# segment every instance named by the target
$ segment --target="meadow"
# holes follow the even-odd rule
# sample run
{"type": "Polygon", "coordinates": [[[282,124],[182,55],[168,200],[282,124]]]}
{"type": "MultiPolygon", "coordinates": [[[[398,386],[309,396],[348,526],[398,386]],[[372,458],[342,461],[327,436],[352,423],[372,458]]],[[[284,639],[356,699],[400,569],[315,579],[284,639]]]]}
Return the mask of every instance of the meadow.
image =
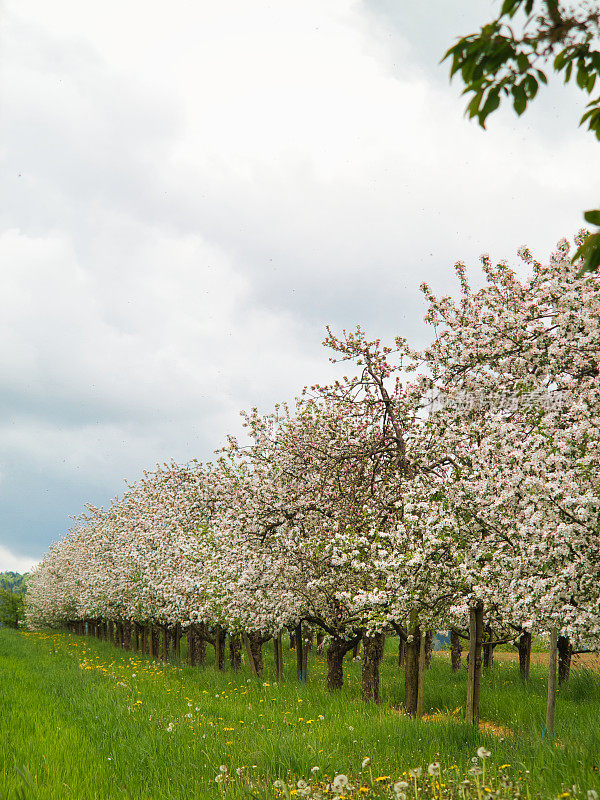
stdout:
{"type": "Polygon", "coordinates": [[[544,735],[546,677],[543,665],[532,664],[530,682],[522,683],[515,662],[500,659],[482,676],[481,725],[477,732],[462,721],[467,669],[453,674],[445,654],[435,654],[426,676],[423,720],[411,720],[402,714],[403,674],[397,666],[396,639],[388,639],[381,674],[381,705],[364,704],[360,698],[360,664],[346,656],[344,689],[332,695],[324,689],[325,655],[310,653],[309,683],[301,684],[295,679],[295,653],[284,646],[285,681],[275,683],[271,648],[265,646],[265,673],[259,680],[248,669],[216,671],[210,647],[205,667],[191,667],[173,661],[166,663],[114,648],[110,643],[63,632],[19,632],[2,629],[0,633],[0,797],[10,800],[21,798],[94,800],[153,798],[187,800],[194,798],[373,797],[470,797],[581,798],[596,800],[600,791],[600,674],[574,666],[568,684],[558,690],[555,739],[544,735]]]}

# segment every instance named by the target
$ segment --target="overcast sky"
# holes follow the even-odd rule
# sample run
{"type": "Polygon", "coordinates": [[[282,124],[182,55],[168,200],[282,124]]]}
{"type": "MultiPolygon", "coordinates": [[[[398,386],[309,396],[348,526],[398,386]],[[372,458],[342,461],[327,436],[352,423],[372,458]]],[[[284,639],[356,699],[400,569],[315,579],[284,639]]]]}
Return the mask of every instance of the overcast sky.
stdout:
{"type": "Polygon", "coordinates": [[[239,431],[239,410],[255,405],[267,412],[276,401],[293,398],[304,384],[327,380],[331,369],[321,343],[326,323],[338,330],[361,323],[374,338],[400,334],[421,345],[427,338],[418,284],[426,279],[438,293],[455,291],[452,264],[465,259],[476,282],[480,253],[515,261],[516,249],[525,242],[543,260],[559,238],[579,230],[582,209],[595,207],[600,146],[576,125],[585,101],[573,88],[553,85],[521,120],[508,109],[489,119],[487,133],[465,119],[459,83],[449,84],[447,66],[437,63],[454,38],[486,21],[497,4],[484,0],[176,0],[169,1],[4,0],[0,25],[0,193],[0,252],[3,276],[0,297],[0,569],[26,570],[68,527],[87,502],[103,505],[146,469],[163,460],[209,459],[228,433],[239,431]]]}

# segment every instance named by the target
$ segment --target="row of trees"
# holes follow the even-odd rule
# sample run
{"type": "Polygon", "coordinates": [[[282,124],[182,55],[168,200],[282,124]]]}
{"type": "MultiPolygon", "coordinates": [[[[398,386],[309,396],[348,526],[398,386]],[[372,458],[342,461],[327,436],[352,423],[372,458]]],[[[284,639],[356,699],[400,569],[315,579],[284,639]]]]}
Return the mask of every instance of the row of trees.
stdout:
{"type": "Polygon", "coordinates": [[[190,656],[208,640],[215,645],[218,663],[223,663],[226,631],[230,637],[234,666],[243,644],[254,671],[260,670],[262,643],[273,637],[281,654],[280,631],[306,624],[326,636],[329,689],[341,687],[343,656],[363,640],[364,696],[376,698],[383,635],[390,630],[399,635],[405,651],[405,702],[407,713],[417,714],[422,697],[424,630],[447,628],[470,639],[467,717],[476,724],[483,639],[489,652],[498,641],[519,641],[525,670],[531,634],[551,634],[569,650],[595,647],[600,638],[600,516],[599,445],[600,355],[597,338],[600,316],[600,284],[596,276],[578,277],[565,240],[547,264],[536,263],[525,248],[520,254],[528,274],[522,281],[506,263],[494,265],[484,256],[485,285],[474,292],[460,263],[456,268],[462,291],[458,300],[436,297],[424,284],[433,336],[430,346],[419,352],[399,337],[391,347],[367,338],[361,329],[325,338],[334,360],[346,364],[349,375],[328,385],[306,388],[292,409],[282,404],[264,416],[254,409],[244,415],[248,444],[231,437],[214,463],[166,464],[146,474],[106,509],[88,508],[61,542],[53,546],[29,581],[27,617],[35,625],[92,624],[103,636],[115,623],[118,638],[136,641],[161,625],[165,647],[187,631],[190,656]]]}
{"type": "Polygon", "coordinates": [[[24,596],[26,588],[26,576],[12,571],[0,573],[0,626],[5,626],[14,628],[18,628],[24,616],[24,596]]]}

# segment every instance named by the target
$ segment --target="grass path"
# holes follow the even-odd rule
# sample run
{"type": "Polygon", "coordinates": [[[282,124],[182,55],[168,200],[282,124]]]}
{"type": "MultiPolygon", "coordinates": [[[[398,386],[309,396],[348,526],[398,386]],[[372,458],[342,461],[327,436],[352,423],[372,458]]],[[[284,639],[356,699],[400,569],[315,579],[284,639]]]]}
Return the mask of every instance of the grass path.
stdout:
{"type": "Polygon", "coordinates": [[[493,752],[490,763],[510,771],[516,781],[528,779],[530,797],[556,797],[574,784],[600,792],[600,675],[577,669],[559,694],[556,721],[559,738],[556,742],[542,736],[545,698],[544,669],[533,665],[530,685],[522,685],[515,664],[500,662],[484,677],[481,711],[486,724],[478,734],[460,721],[466,669],[453,676],[444,657],[435,658],[426,678],[425,703],[428,719],[414,722],[398,712],[403,690],[391,639],[382,667],[382,706],[364,705],[359,698],[359,665],[348,662],[344,689],[332,697],[324,689],[324,660],[311,654],[311,677],[307,686],[294,681],[295,653],[285,650],[286,681],[280,685],[274,684],[270,652],[265,652],[267,666],[263,680],[256,680],[246,671],[217,673],[209,662],[203,669],[162,663],[112,648],[110,644],[63,633],[18,633],[4,630],[0,632],[0,793],[11,800],[20,796],[42,800],[144,798],[278,797],[272,786],[275,779],[326,782],[340,771],[350,776],[360,796],[390,796],[388,785],[407,776],[407,769],[439,761],[445,774],[465,774],[479,745],[493,752]],[[364,757],[372,759],[368,769],[360,773],[364,757]]]}

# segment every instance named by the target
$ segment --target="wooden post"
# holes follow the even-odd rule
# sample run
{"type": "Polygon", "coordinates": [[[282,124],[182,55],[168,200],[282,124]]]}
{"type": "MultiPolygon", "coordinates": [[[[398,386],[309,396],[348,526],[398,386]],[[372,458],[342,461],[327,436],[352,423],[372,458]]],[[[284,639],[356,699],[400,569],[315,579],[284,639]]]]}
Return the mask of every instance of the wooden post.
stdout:
{"type": "Polygon", "coordinates": [[[423,713],[423,700],[424,678],[426,666],[427,652],[427,631],[420,638],[419,650],[418,673],[417,698],[416,713],[416,717],[422,717],[423,713]]]}
{"type": "Polygon", "coordinates": [[[405,710],[408,715],[413,717],[417,715],[418,695],[419,671],[419,659],[421,635],[418,618],[418,611],[414,608],[410,613],[408,635],[406,649],[405,678],[405,710]]]}
{"type": "Polygon", "coordinates": [[[483,627],[483,603],[479,600],[476,605],[471,607],[469,613],[469,654],[468,679],[466,705],[466,721],[478,728],[479,716],[479,705],[481,674],[483,627]]]}
{"type": "Polygon", "coordinates": [[[549,661],[548,684],[547,709],[546,714],[546,727],[548,734],[554,734],[554,724],[556,691],[557,667],[557,646],[558,632],[556,628],[552,628],[550,639],[549,661]]]}

